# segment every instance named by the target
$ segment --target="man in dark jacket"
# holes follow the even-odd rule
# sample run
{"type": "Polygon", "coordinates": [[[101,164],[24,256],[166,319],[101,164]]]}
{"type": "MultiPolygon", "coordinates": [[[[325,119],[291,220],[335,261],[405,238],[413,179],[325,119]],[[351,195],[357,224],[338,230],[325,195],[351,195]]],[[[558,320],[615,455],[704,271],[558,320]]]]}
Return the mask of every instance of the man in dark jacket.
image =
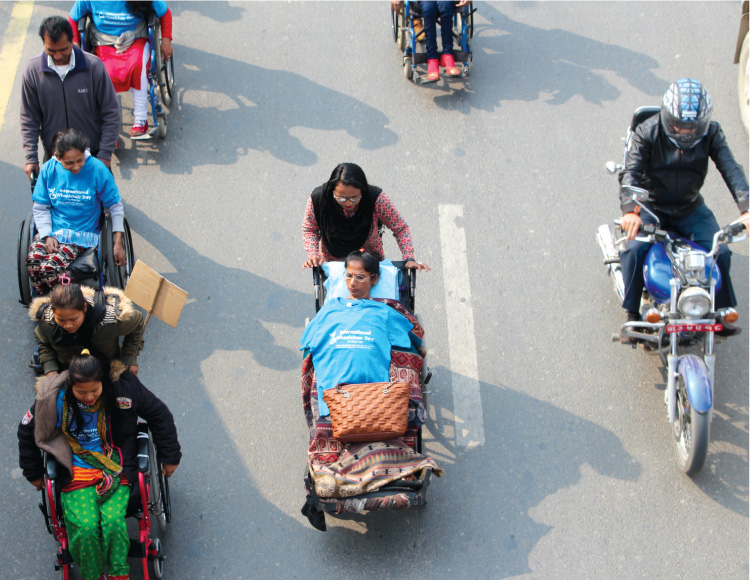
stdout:
{"type": "MultiPolygon", "coordinates": [[[[747,225],[748,211],[748,184],[743,170],[733,157],[719,124],[711,121],[712,103],[707,91],[697,80],[685,78],[672,83],[664,97],[661,112],[645,120],[635,129],[620,180],[621,184],[645,188],[649,193],[646,204],[659,218],[662,229],[677,232],[708,250],[712,247],[714,234],[720,229],[716,218],[706,205],[700,192],[708,171],[708,158],[712,159],[728,187],[747,225]]],[[[628,313],[628,321],[640,320],[639,310],[643,286],[643,266],[649,244],[633,240],[643,223],[654,223],[653,218],[645,213],[639,215],[629,192],[621,188],[622,229],[628,234],[628,248],[619,255],[625,287],[623,307],[628,313]]],[[[716,309],[737,305],[729,274],[731,252],[723,245],[716,261],[722,277],[722,287],[715,297],[716,309]]],[[[738,329],[726,326],[725,335],[736,333],[738,329]]]]}
{"type": "Polygon", "coordinates": [[[51,156],[51,143],[53,135],[58,131],[74,128],[89,138],[91,153],[109,167],[111,163],[111,156],[115,149],[120,127],[120,111],[114,88],[103,64],[98,58],[82,51],[73,45],[73,31],[68,20],[57,15],[43,20],[38,33],[43,40],[45,52],[29,61],[23,75],[20,119],[23,144],[26,160],[25,171],[29,177],[33,170],[38,175],[39,169],[38,143],[40,136],[45,153],[44,162],[51,156]]]}

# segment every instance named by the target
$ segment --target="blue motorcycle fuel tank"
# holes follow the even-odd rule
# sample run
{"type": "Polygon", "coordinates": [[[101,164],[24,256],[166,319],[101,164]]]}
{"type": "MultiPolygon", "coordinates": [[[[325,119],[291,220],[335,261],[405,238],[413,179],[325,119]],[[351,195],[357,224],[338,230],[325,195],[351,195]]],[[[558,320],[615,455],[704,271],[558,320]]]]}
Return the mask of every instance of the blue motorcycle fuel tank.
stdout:
{"type": "MultiPolygon", "coordinates": [[[[662,243],[657,243],[652,245],[647,254],[644,264],[643,270],[645,287],[651,296],[659,303],[667,303],[670,299],[670,281],[673,277],[671,263],[668,257],[665,249],[662,243]]],[[[715,264],[711,275],[716,281],[715,292],[719,290],[722,284],[721,277],[718,267],[715,264]]],[[[702,251],[706,254],[705,249],[691,241],[681,238],[681,242],[688,244],[694,249],[702,251]]],[[[706,271],[708,275],[709,260],[707,258],[706,271]]]]}

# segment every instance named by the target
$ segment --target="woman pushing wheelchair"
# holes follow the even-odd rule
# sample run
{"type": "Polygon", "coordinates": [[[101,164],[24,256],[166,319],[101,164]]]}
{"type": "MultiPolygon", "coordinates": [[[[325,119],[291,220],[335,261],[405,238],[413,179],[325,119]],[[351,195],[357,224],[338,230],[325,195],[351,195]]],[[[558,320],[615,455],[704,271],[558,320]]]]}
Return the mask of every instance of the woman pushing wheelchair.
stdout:
{"type": "Polygon", "coordinates": [[[384,260],[384,251],[381,237],[383,225],[392,231],[400,249],[407,269],[430,271],[428,264],[416,262],[409,226],[398,212],[387,194],[380,188],[369,184],[363,171],[358,165],[351,163],[341,163],[333,171],[328,181],[314,190],[308,199],[302,229],[304,244],[309,258],[303,263],[303,269],[322,265],[325,261],[343,261],[350,253],[360,249],[368,250],[380,260],[384,260]]]}
{"type": "Polygon", "coordinates": [[[58,472],[57,483],[61,495],[70,554],[80,567],[82,580],[100,580],[107,565],[109,580],[129,580],[129,566],[126,560],[130,545],[125,518],[131,485],[138,485],[137,455],[138,417],[146,420],[153,435],[163,475],[172,476],[181,459],[181,450],[173,417],[168,408],[122,365],[95,358],[86,350],[72,358],[68,372],[38,379],[36,400],[18,427],[20,466],[26,479],[39,490],[43,488],[45,468],[42,451],[54,457],[63,469],[58,472]]]}

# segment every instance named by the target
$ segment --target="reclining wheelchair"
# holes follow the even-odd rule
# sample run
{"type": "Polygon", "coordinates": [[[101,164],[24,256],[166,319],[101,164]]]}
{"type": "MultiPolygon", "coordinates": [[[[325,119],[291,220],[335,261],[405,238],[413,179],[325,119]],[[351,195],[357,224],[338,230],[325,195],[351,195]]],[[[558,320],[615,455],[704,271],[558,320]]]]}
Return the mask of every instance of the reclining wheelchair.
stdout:
{"type": "MultiPolygon", "coordinates": [[[[406,78],[417,83],[427,82],[426,77],[417,73],[417,65],[427,65],[427,52],[418,52],[417,46],[425,37],[421,32],[419,42],[416,36],[414,28],[414,20],[422,17],[419,2],[406,0],[402,12],[391,11],[393,39],[402,53],[402,59],[403,73],[406,78]]],[[[456,9],[453,19],[453,35],[458,45],[458,49],[454,49],[453,54],[457,66],[461,65],[463,78],[469,77],[473,58],[470,46],[470,40],[473,36],[474,28],[474,14],[476,10],[471,1],[466,7],[456,9]]],[[[441,26],[438,18],[437,26],[441,26]]]]}
{"type": "MultiPolygon", "coordinates": [[[[155,135],[160,138],[166,137],[167,130],[166,107],[170,106],[175,94],[174,63],[174,55],[164,62],[161,53],[161,27],[155,12],[150,11],[147,18],[148,36],[151,53],[147,77],[149,85],[148,94],[152,117],[152,128],[149,132],[149,136],[155,135]]],[[[90,16],[85,16],[78,21],[82,50],[93,53],[93,46],[87,46],[86,38],[91,38],[91,30],[93,23],[90,16]]]]}
{"type": "MultiPolygon", "coordinates": [[[[137,439],[138,449],[138,476],[137,485],[131,482],[131,491],[125,518],[135,518],[138,522],[138,540],[131,538],[128,557],[141,559],[144,580],[163,578],[165,557],[163,553],[161,538],[155,536],[164,534],[171,519],[171,504],[168,480],[161,472],[162,466],[156,456],[156,451],[146,422],[139,423],[137,439]],[[157,526],[152,528],[152,520],[156,520],[157,526]]],[[[44,517],[47,530],[59,543],[54,566],[63,580],[69,580],[75,577],[74,572],[75,564],[69,551],[69,541],[66,530],[61,499],[61,489],[56,485],[57,473],[59,465],[53,457],[45,453],[45,473],[39,506],[44,517]]]]}

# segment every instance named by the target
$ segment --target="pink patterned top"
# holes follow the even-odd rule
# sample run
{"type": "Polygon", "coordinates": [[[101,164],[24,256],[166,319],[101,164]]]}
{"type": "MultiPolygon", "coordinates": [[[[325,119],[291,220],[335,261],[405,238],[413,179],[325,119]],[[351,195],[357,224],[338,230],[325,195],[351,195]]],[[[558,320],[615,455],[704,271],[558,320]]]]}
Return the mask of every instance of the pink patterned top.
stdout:
{"type": "MultiPolygon", "coordinates": [[[[401,251],[403,261],[414,260],[414,251],[409,228],[406,222],[400,215],[386,193],[382,190],[376,202],[372,228],[363,248],[384,260],[384,250],[382,241],[378,233],[378,223],[381,223],[391,230],[401,251]]],[[[308,197],[302,228],[304,245],[309,258],[321,255],[328,261],[339,261],[344,260],[346,256],[336,257],[331,255],[322,243],[318,224],[314,214],[312,198],[308,197]]],[[[344,210],[346,216],[350,217],[354,214],[354,210],[348,211],[344,210]]]]}

